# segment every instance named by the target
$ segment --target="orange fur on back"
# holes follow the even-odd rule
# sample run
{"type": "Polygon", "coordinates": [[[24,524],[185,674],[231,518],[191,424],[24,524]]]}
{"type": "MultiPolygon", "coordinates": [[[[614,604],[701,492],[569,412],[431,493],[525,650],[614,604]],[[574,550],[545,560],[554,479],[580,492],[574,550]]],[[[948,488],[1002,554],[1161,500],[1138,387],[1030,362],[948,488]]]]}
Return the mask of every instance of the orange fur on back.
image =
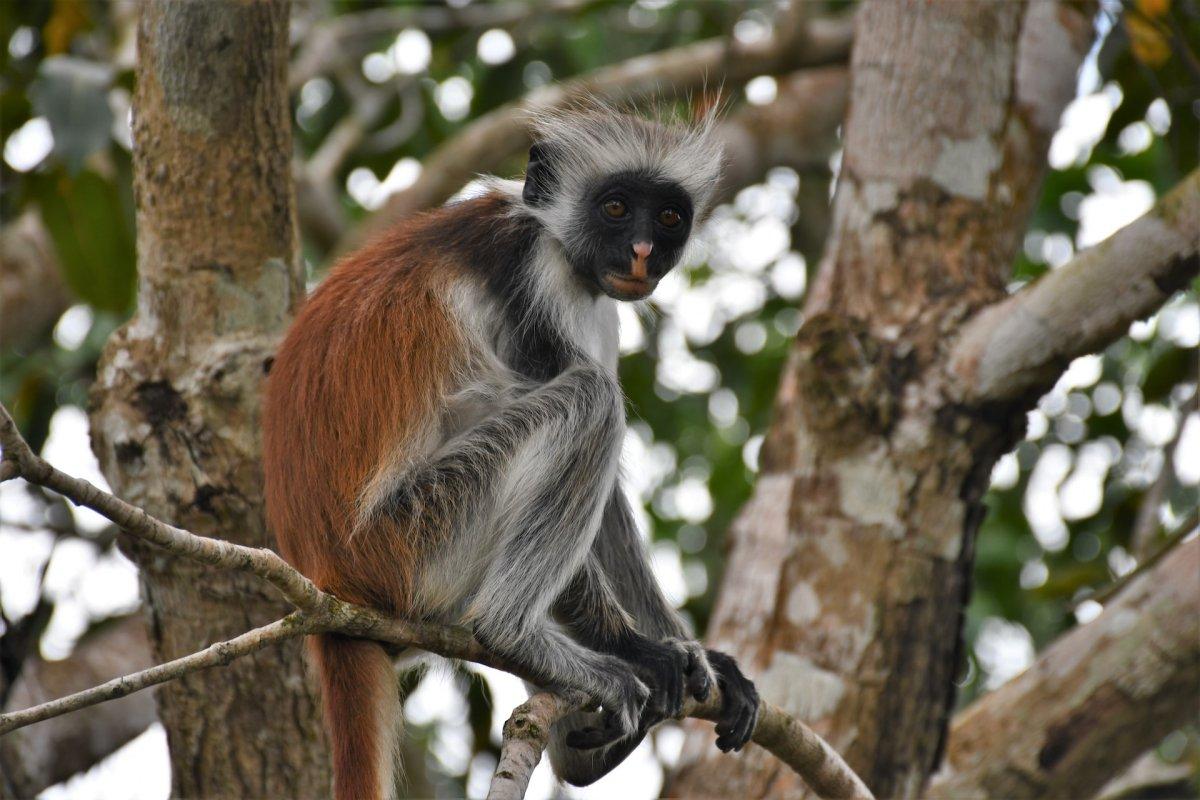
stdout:
{"type": "Polygon", "coordinates": [[[388,237],[340,263],[306,303],[277,354],[268,382],[264,410],[264,453],[267,517],[285,557],[319,586],[344,599],[403,614],[408,608],[413,571],[419,558],[414,540],[386,516],[353,535],[359,495],[380,467],[403,453],[406,442],[423,427],[434,424],[441,400],[450,387],[452,371],[462,358],[462,341],[443,301],[453,265],[432,263],[432,254],[412,253],[411,236],[388,237]]]}
{"type": "MultiPolygon", "coordinates": [[[[437,414],[464,348],[444,301],[454,266],[435,254],[416,251],[437,214],[410,225],[404,233],[381,240],[340,263],[304,306],[276,355],[268,382],[264,407],[264,458],[267,517],[284,557],[322,588],[347,601],[363,603],[397,615],[405,615],[411,600],[413,576],[421,557],[416,538],[386,514],[356,531],[356,514],[360,493],[382,467],[404,457],[407,444],[437,422],[437,414]]],[[[314,640],[334,758],[335,796],[340,800],[364,800],[386,795],[393,771],[387,752],[400,723],[397,690],[390,659],[378,643],[324,634],[314,640]]]]}

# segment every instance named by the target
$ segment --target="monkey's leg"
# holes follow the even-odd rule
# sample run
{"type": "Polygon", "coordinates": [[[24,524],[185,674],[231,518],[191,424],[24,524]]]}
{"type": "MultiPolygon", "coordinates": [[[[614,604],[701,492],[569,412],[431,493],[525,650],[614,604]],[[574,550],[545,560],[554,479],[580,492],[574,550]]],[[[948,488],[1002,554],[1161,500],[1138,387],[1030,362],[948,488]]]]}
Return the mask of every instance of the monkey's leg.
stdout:
{"type": "MultiPolygon", "coordinates": [[[[681,637],[647,636],[618,601],[612,582],[604,572],[594,551],[557,600],[554,607],[555,615],[567,628],[575,639],[592,649],[617,656],[630,663],[636,673],[650,686],[652,694],[643,713],[641,726],[644,730],[664,719],[678,716],[682,711],[685,693],[704,701],[714,678],[710,672],[703,647],[697,643],[681,637]]],[[[577,731],[570,741],[577,748],[609,743],[602,739],[600,731],[577,731]]]]}
{"type": "MultiPolygon", "coordinates": [[[[588,563],[564,593],[555,609],[567,621],[572,634],[590,647],[606,652],[627,648],[619,643],[623,635],[621,619],[632,615],[637,631],[685,648],[691,659],[678,675],[686,675],[688,692],[696,696],[710,668],[721,688],[723,701],[721,720],[717,722],[718,747],[724,751],[739,750],[751,736],[757,719],[758,697],[754,684],[744,677],[734,660],[720,651],[704,650],[699,644],[687,640],[686,627],[662,593],[650,565],[623,492],[617,486],[610,499],[588,563]],[[699,652],[702,664],[695,663],[694,654],[699,652]]],[[[602,739],[596,716],[582,712],[565,717],[553,730],[549,750],[557,775],[578,786],[596,781],[622,761],[640,743],[641,735],[586,751],[570,746],[602,739]]],[[[655,708],[653,697],[640,725],[642,734],[661,718],[650,710],[655,708]]]]}
{"type": "Polygon", "coordinates": [[[657,639],[644,636],[634,628],[632,618],[620,607],[593,551],[583,567],[556,601],[554,612],[574,638],[593,649],[613,654],[628,662],[633,671],[651,687],[651,696],[643,710],[635,735],[625,735],[603,715],[583,711],[570,714],[553,727],[548,750],[555,772],[560,778],[575,785],[588,785],[606,774],[623,761],[640,743],[651,727],[666,718],[678,716],[681,711],[685,692],[699,699],[707,697],[710,684],[709,670],[702,646],[679,639],[657,639]]]}
{"type": "Polygon", "coordinates": [[[548,635],[551,605],[586,560],[617,471],[620,443],[624,430],[623,409],[616,391],[609,397],[581,394],[579,400],[588,411],[549,428],[529,444],[529,452],[516,458],[498,500],[497,530],[506,532],[468,611],[476,632],[489,648],[522,660],[545,677],[545,685],[579,689],[601,699],[605,729],[614,737],[627,737],[636,731],[649,690],[637,679],[631,664],[612,652],[602,653],[564,634],[548,635]],[[632,691],[624,676],[633,680],[632,691]]]}

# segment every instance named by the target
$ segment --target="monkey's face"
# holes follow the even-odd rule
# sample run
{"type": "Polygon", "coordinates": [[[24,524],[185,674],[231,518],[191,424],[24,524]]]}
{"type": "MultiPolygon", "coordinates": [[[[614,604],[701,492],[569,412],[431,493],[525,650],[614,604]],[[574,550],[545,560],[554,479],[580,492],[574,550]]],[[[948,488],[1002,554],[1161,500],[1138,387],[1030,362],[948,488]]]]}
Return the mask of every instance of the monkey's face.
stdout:
{"type": "Polygon", "coordinates": [[[693,206],[688,195],[678,184],[659,178],[633,173],[621,173],[601,179],[584,196],[569,241],[564,242],[567,258],[575,270],[589,286],[619,300],[640,300],[651,294],[660,279],[678,262],[691,231],[693,206]]]}

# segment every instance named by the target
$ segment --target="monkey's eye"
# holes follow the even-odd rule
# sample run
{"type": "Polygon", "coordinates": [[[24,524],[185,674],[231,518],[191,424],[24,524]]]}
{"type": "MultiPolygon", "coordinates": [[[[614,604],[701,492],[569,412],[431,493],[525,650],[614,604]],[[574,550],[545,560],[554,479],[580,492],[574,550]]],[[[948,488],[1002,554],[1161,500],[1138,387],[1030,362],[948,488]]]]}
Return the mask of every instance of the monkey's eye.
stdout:
{"type": "Polygon", "coordinates": [[[665,227],[670,228],[676,227],[682,220],[680,213],[673,209],[668,208],[662,210],[658,216],[659,223],[665,227]]]}
{"type": "Polygon", "coordinates": [[[611,199],[604,202],[602,207],[605,214],[611,218],[618,219],[624,217],[627,212],[626,206],[622,201],[615,199],[611,199]]]}

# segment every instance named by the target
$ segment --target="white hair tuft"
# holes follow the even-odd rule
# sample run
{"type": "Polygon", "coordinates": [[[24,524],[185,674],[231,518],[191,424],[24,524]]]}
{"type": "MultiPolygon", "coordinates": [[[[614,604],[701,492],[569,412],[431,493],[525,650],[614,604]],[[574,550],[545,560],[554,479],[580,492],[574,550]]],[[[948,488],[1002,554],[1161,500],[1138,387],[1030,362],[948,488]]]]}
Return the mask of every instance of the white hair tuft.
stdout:
{"type": "Polygon", "coordinates": [[[563,109],[532,115],[533,139],[542,146],[552,166],[558,185],[554,200],[549,206],[529,210],[560,237],[567,234],[574,208],[594,181],[605,176],[625,172],[637,172],[676,183],[686,191],[692,200],[694,217],[700,220],[707,212],[723,167],[723,148],[714,131],[719,111],[715,106],[696,121],[689,123],[643,117],[593,99],[583,99],[563,109]]]}

